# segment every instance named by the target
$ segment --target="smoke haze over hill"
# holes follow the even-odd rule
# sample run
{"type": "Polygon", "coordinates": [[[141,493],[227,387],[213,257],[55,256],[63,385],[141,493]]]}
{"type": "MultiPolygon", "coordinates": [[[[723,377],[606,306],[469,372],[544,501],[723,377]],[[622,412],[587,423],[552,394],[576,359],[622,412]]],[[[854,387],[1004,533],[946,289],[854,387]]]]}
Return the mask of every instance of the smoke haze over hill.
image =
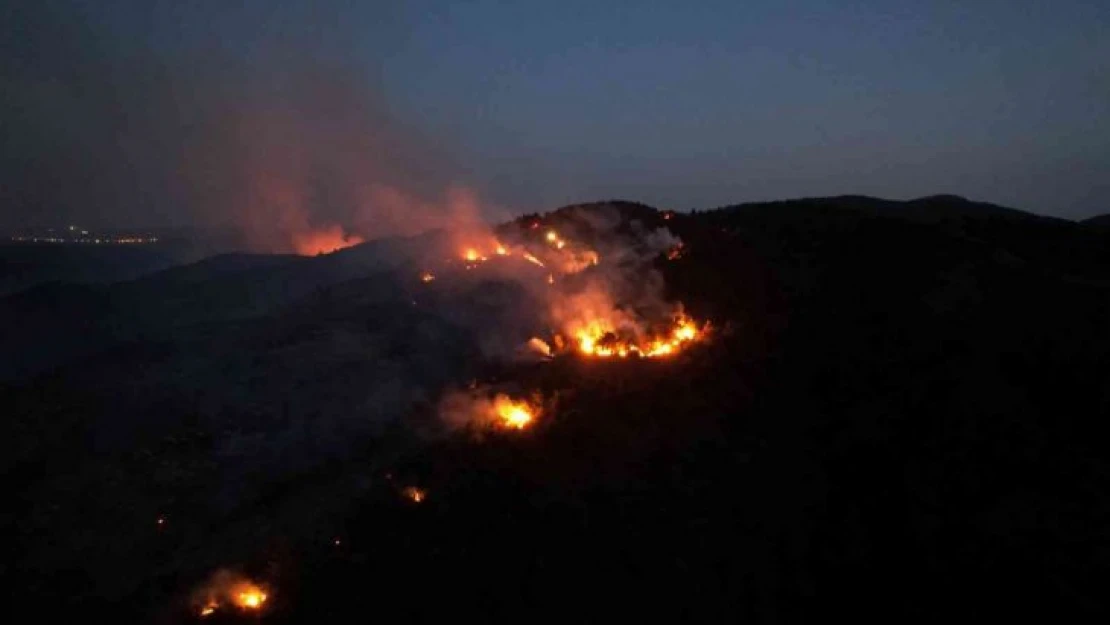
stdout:
{"type": "Polygon", "coordinates": [[[233,57],[220,50],[172,53],[118,45],[80,11],[67,11],[64,2],[8,9],[25,28],[6,42],[4,118],[10,133],[2,148],[4,221],[10,225],[220,225],[238,230],[244,247],[255,251],[317,253],[376,237],[413,234],[433,228],[495,218],[503,213],[480,205],[476,192],[454,177],[458,169],[448,146],[393,117],[370,77],[345,54],[315,41],[261,41],[249,59],[233,57]]]}

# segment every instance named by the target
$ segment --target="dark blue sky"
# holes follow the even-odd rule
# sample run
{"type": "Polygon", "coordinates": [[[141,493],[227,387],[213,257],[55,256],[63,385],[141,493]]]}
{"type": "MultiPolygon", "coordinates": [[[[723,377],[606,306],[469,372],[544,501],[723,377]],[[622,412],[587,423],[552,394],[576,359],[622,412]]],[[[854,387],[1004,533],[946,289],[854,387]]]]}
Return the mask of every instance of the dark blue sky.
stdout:
{"type": "MultiPolygon", "coordinates": [[[[950,193],[1072,219],[1110,210],[1110,1],[751,0],[744,2],[303,2],[111,2],[52,2],[4,9],[4,123],[11,132],[2,153],[5,212],[13,222],[45,215],[101,221],[111,218],[181,223],[210,216],[176,190],[171,201],[159,200],[160,188],[180,185],[179,143],[195,143],[193,135],[236,127],[217,114],[243,98],[234,89],[250,82],[252,98],[273,88],[273,76],[342,74],[326,97],[360,100],[319,106],[299,79],[283,83],[306,130],[275,142],[310,153],[332,145],[316,133],[322,118],[374,118],[331,128],[342,135],[376,134],[373,149],[355,142],[338,150],[375,152],[336,164],[335,157],[312,160],[314,171],[370,162],[399,187],[466,185],[488,201],[518,212],[616,196],[671,208],[705,208],[742,201],[853,193],[899,198],[950,193]]],[[[211,173],[211,188],[225,183],[211,173]]]]}

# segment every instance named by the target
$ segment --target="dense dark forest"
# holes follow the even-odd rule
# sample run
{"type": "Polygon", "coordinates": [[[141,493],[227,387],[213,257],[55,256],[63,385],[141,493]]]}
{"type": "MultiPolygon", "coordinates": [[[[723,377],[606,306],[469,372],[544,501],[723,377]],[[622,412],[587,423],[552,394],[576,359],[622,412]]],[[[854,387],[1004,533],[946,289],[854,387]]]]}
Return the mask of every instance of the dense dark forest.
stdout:
{"type": "Polygon", "coordinates": [[[945,195],[904,202],[858,197],[807,199],[672,213],[622,201],[577,206],[499,226],[507,232],[538,220],[561,228],[596,211],[617,212],[622,223],[667,228],[684,242],[681,257],[653,259],[667,296],[710,325],[705,340],[666,360],[591,360],[570,355],[539,361],[490,358],[484,344],[490,332],[528,331],[515,285],[477,275],[425,284],[415,277],[441,246],[442,233],[370,242],[320,257],[226,254],[111,284],[44,283],[0,298],[0,432],[6,505],[0,517],[7,610],[80,622],[105,615],[116,622],[237,622],[235,611],[197,617],[190,593],[223,567],[264,582],[271,595],[265,611],[245,619],[279,623],[486,621],[809,622],[834,618],[892,623],[1046,618],[1056,622],[1104,622],[1110,613],[1103,580],[1110,577],[1110,234],[1104,218],[1074,223],[945,195]],[[528,431],[429,434],[442,390],[471,383],[542,394],[545,415],[528,431]],[[427,495],[419,503],[401,494],[415,485],[427,495]]]}

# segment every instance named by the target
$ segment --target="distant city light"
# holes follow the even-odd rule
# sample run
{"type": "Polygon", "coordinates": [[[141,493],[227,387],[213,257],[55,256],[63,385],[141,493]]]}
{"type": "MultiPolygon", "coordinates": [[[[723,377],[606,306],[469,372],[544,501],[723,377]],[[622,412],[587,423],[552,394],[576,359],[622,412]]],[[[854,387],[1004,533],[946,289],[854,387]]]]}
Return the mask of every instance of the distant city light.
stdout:
{"type": "Polygon", "coordinates": [[[53,228],[46,228],[47,235],[39,235],[33,233],[12,235],[7,238],[13,242],[28,243],[67,244],[120,245],[151,244],[159,242],[158,237],[152,235],[131,233],[121,234],[90,234],[90,230],[82,229],[75,225],[70,225],[65,229],[61,230],[62,235],[56,234],[57,230],[53,228]]]}

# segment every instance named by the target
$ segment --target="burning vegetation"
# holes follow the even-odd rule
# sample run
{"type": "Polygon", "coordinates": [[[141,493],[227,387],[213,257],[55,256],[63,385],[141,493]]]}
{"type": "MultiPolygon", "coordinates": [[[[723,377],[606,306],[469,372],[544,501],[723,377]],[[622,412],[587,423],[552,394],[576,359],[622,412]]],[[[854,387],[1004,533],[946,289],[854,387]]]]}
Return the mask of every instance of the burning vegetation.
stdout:
{"type": "Polygon", "coordinates": [[[499,425],[504,428],[522,430],[532,424],[536,416],[536,409],[524,401],[514,400],[505,395],[498,394],[494,399],[493,406],[499,425]]]}
{"type": "MultiPolygon", "coordinates": [[[[707,335],[709,327],[686,313],[681,303],[665,300],[662,273],[656,268],[659,261],[677,259],[684,250],[682,242],[664,227],[651,230],[638,226],[619,229],[617,223],[596,223],[597,216],[586,214],[556,226],[536,220],[454,240],[452,257],[417,268],[421,284],[436,282],[434,291],[450,292],[453,284],[484,285],[496,278],[522,287],[511,291],[536,304],[516,328],[528,332],[505,339],[518,357],[525,351],[541,362],[563,357],[611,360],[672,358],[707,335]]],[[[448,392],[438,401],[437,414],[449,431],[468,430],[478,438],[500,431],[510,438],[536,428],[547,411],[553,411],[556,393],[545,403],[543,392],[522,390],[499,382],[499,388],[472,383],[469,389],[448,392]]],[[[225,572],[198,594],[196,613],[203,617],[222,610],[256,614],[265,608],[269,592],[262,586],[225,572]]],[[[417,485],[392,484],[389,488],[406,503],[417,505],[427,502],[428,491],[417,485]]],[[[506,333],[503,326],[483,326],[482,332],[506,333]]]]}
{"type": "Polygon", "coordinates": [[[221,611],[237,611],[244,614],[259,613],[263,610],[269,597],[268,589],[244,577],[228,571],[218,571],[202,588],[195,593],[193,602],[197,616],[207,617],[221,611]]]}
{"type": "Polygon", "coordinates": [[[414,503],[418,504],[424,502],[427,497],[427,491],[419,487],[410,485],[402,489],[401,493],[404,498],[414,503]]]}
{"type": "Polygon", "coordinates": [[[544,272],[530,272],[513,264],[498,265],[508,277],[517,279],[546,304],[546,318],[537,321],[551,329],[547,334],[526,339],[523,350],[548,358],[564,353],[596,358],[666,358],[705,337],[708,325],[697,322],[683,311],[681,304],[663,301],[661,278],[651,264],[657,257],[675,261],[685,253],[684,244],[667,229],[633,228],[631,233],[618,233],[613,223],[594,223],[600,218],[584,213],[564,228],[548,227],[533,219],[500,237],[489,234],[471,238],[471,242],[460,246],[459,258],[467,271],[503,258],[507,264],[518,258],[548,270],[544,272]],[[567,236],[568,231],[586,231],[585,236],[567,236]],[[536,285],[547,285],[541,293],[536,285]]]}
{"type": "Polygon", "coordinates": [[[485,244],[463,244],[458,255],[466,269],[472,269],[498,258],[519,258],[539,267],[550,267],[563,274],[573,274],[600,263],[600,257],[597,251],[584,246],[572,244],[562,237],[554,230],[548,230],[542,241],[525,241],[514,244],[505,243],[492,236],[485,244]]]}
{"type": "Polygon", "coordinates": [[[496,393],[491,396],[485,391],[476,389],[466,392],[456,392],[447,394],[440,403],[440,416],[449,427],[456,428],[470,427],[511,431],[520,431],[532,427],[542,414],[542,398],[537,395],[527,398],[515,398],[503,393],[496,393]]]}
{"type": "MultiPolygon", "coordinates": [[[[614,357],[623,358],[631,357],[650,358],[666,357],[678,353],[686,344],[699,339],[703,332],[693,321],[680,313],[664,332],[644,337],[630,336],[623,336],[615,325],[603,319],[592,320],[572,332],[574,349],[580,354],[591,357],[606,358],[614,357]]],[[[559,342],[565,344],[567,340],[560,338],[559,342]]]]}

